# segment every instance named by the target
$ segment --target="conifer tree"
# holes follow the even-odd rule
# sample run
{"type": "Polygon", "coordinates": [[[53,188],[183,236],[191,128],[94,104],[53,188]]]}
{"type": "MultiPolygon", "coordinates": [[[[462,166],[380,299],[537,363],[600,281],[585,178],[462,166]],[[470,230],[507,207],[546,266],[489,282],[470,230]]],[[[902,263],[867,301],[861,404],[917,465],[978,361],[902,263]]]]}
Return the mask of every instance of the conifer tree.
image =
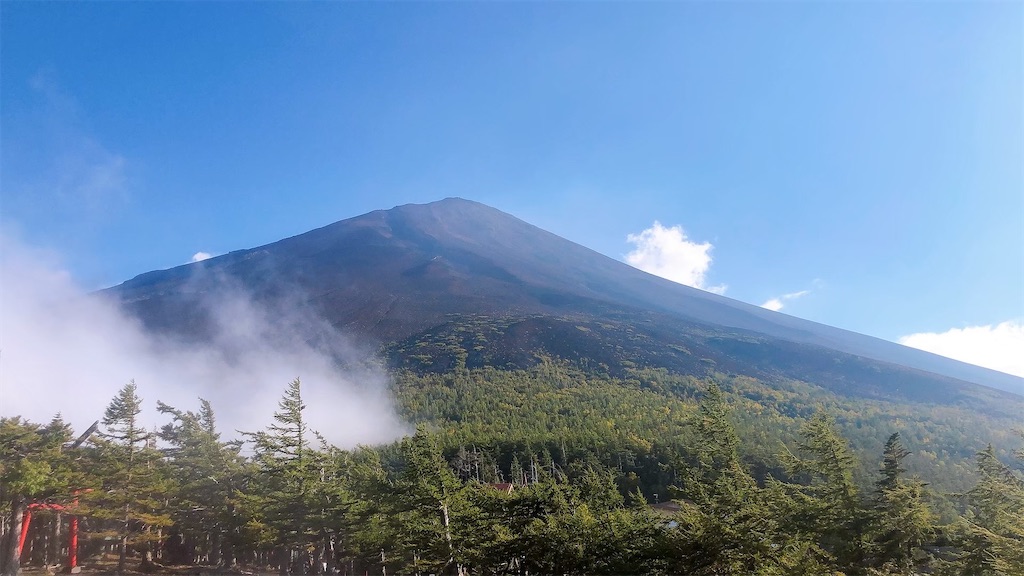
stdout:
{"type": "Polygon", "coordinates": [[[23,420],[19,417],[0,418],[0,498],[9,509],[3,531],[4,537],[0,547],[0,573],[4,576],[16,576],[20,569],[20,556],[18,547],[24,513],[32,500],[68,491],[68,467],[62,447],[71,437],[70,429],[58,415],[45,427],[23,420]]]}
{"type": "MultiPolygon", "coordinates": [[[[201,399],[199,412],[182,411],[158,401],[158,411],[172,416],[172,422],[163,426],[158,435],[170,446],[163,451],[169,459],[170,472],[175,479],[173,514],[177,528],[185,533],[185,542],[191,550],[199,540],[206,542],[202,555],[207,563],[229,566],[234,562],[233,545],[236,520],[234,494],[240,485],[243,463],[239,453],[241,445],[239,441],[221,442],[212,407],[208,401],[201,399]]],[[[189,549],[188,562],[194,561],[196,554],[189,549]]]]}
{"type": "Polygon", "coordinates": [[[891,435],[885,446],[880,478],[877,482],[872,504],[871,533],[872,564],[891,574],[912,574],[915,568],[915,554],[922,558],[927,558],[921,548],[933,533],[935,519],[924,498],[924,484],[918,480],[906,478],[902,460],[911,453],[903,446],[898,432],[891,435]]]}
{"type": "Polygon", "coordinates": [[[328,472],[330,465],[324,451],[312,448],[310,442],[320,437],[310,429],[303,413],[306,407],[302,397],[300,379],[295,379],[288,386],[273,417],[274,421],[266,430],[244,434],[252,442],[255,473],[250,489],[244,498],[249,532],[258,535],[259,543],[276,546],[279,571],[283,575],[290,572],[294,553],[300,549],[311,549],[324,538],[324,528],[333,510],[325,501],[327,494],[325,486],[330,476],[328,472]]]}
{"type": "MultiPolygon", "coordinates": [[[[118,573],[124,573],[129,545],[141,544],[148,545],[159,538],[153,529],[169,525],[171,520],[164,507],[169,488],[160,454],[155,448],[152,435],[145,430],[139,418],[143,400],[138,396],[135,382],[131,381],[120,390],[105,410],[98,439],[94,438],[96,475],[102,482],[101,488],[84,494],[83,503],[87,514],[94,518],[106,520],[115,527],[112,531],[119,543],[118,573]]],[[[147,553],[144,562],[151,561],[151,556],[147,553]]]]}
{"type": "Polygon", "coordinates": [[[343,514],[340,518],[348,532],[338,543],[337,553],[339,557],[347,557],[350,561],[375,562],[380,560],[381,550],[391,550],[395,547],[396,533],[391,529],[394,524],[390,514],[393,509],[394,489],[383,466],[381,452],[373,448],[361,447],[351,452],[337,452],[337,470],[342,473],[348,501],[343,514]]]}
{"type": "Polygon", "coordinates": [[[789,458],[791,473],[810,475],[810,485],[807,490],[810,522],[805,528],[815,531],[823,548],[834,556],[840,568],[849,571],[855,571],[863,562],[865,554],[865,544],[866,516],[860,502],[858,491],[853,479],[855,460],[849,449],[847,442],[836,429],[834,419],[826,412],[818,412],[802,426],[799,446],[803,459],[789,458]]]}
{"type": "Polygon", "coordinates": [[[819,574],[823,566],[816,560],[820,555],[804,533],[787,531],[791,527],[785,520],[792,515],[793,503],[779,486],[772,490],[760,489],[741,462],[738,453],[739,439],[728,417],[729,413],[720,389],[712,382],[693,421],[697,463],[679,489],[685,498],[677,518],[678,528],[670,533],[669,549],[676,563],[669,566],[671,571],[698,575],[819,574]]]}
{"type": "Polygon", "coordinates": [[[963,553],[957,563],[961,573],[980,576],[1024,576],[1024,479],[997,458],[994,448],[990,445],[976,455],[979,479],[976,485],[967,495],[969,509],[964,518],[966,536],[962,543],[963,553]]]}
{"type": "Polygon", "coordinates": [[[403,535],[404,545],[414,553],[414,571],[426,570],[442,573],[448,571],[462,572],[465,556],[463,548],[466,528],[470,523],[469,517],[476,512],[469,502],[465,487],[443,457],[437,437],[421,425],[413,436],[402,442],[402,452],[405,468],[397,482],[393,511],[399,524],[398,531],[403,535]]]}

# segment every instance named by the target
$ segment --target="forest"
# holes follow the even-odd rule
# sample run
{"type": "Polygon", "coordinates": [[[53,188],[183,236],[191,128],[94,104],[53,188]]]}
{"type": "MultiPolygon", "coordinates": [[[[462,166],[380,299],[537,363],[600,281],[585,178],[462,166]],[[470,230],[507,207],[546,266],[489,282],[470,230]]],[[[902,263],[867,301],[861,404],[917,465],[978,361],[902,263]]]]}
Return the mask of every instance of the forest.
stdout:
{"type": "Polygon", "coordinates": [[[933,452],[936,434],[970,451],[971,442],[945,436],[981,434],[956,414],[897,415],[867,403],[855,407],[822,397],[797,383],[775,388],[727,375],[705,380],[641,370],[630,380],[614,380],[554,362],[542,362],[529,371],[463,370],[445,374],[397,374],[394,392],[404,418],[417,424],[415,433],[389,445],[342,450],[328,444],[306,421],[300,380],[287,384],[269,426],[233,440],[222,439],[211,404],[200,399],[194,407],[155,406],[165,424],[153,431],[141,425],[144,401],[130,382],[110,401],[98,429],[82,442],[59,415],[44,425],[9,416],[0,419],[0,496],[3,500],[1,573],[15,576],[21,567],[63,565],[71,518],[78,524],[78,560],[88,571],[162,573],[186,565],[210,573],[347,574],[525,574],[864,575],[901,574],[1024,575],[1024,452],[1020,430],[1011,430],[968,454],[933,452]],[[32,522],[20,547],[25,511],[32,509],[32,522]]]}

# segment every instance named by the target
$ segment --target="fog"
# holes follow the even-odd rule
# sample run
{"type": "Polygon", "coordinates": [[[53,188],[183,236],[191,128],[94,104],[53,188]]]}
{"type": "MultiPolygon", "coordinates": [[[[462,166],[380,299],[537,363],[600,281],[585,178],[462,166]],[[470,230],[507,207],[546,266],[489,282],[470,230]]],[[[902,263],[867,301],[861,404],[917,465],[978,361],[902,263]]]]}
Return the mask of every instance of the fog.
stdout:
{"type": "Polygon", "coordinates": [[[256,431],[270,424],[287,384],[300,377],[308,424],[336,446],[344,448],[391,441],[409,430],[396,414],[388,390],[388,376],[372,357],[372,351],[359,349],[305,307],[299,294],[270,306],[257,304],[243,291],[226,280],[202,302],[213,321],[212,335],[202,343],[151,335],[113,303],[78,286],[55,255],[0,235],[0,416],[18,416],[45,424],[59,411],[78,433],[100,418],[113,396],[132,379],[144,401],[141,419],[149,428],[168,422],[155,408],[158,400],[183,410],[197,410],[200,396],[212,403],[223,438],[238,438],[238,431],[256,431]],[[345,362],[337,362],[339,349],[345,362]]]}

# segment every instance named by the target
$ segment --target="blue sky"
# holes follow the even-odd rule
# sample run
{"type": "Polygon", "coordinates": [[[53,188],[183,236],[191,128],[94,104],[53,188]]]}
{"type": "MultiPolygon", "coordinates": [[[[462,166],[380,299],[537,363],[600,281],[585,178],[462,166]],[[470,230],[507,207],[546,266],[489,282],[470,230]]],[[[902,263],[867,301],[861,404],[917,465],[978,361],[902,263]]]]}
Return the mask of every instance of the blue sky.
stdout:
{"type": "Polygon", "coordinates": [[[307,3],[1,2],[0,7],[0,222],[6,235],[59,254],[67,270],[87,290],[114,284],[142,272],[186,263],[196,252],[219,253],[263,244],[371,210],[459,195],[489,204],[600,252],[750,303],[782,305],[782,312],[885,338],[934,332],[932,348],[999,356],[989,365],[1023,371],[1024,328],[1024,3],[897,3],[307,3]]]}

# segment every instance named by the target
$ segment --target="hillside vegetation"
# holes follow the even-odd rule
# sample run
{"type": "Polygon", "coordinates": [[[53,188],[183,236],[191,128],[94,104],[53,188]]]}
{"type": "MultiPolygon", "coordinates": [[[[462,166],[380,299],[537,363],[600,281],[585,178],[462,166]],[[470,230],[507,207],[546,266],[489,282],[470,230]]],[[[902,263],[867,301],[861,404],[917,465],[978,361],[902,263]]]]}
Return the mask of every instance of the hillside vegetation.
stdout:
{"type": "MultiPolygon", "coordinates": [[[[287,386],[271,427],[245,434],[245,444],[220,440],[212,406],[202,401],[195,411],[159,404],[167,423],[154,437],[138,425],[143,403],[130,383],[109,404],[100,431],[81,447],[67,447],[74,434],[59,418],[44,426],[9,417],[0,420],[0,496],[11,505],[4,518],[6,545],[19,533],[20,515],[31,502],[65,502],[83,520],[82,555],[87,565],[105,550],[120,556],[119,569],[158,571],[167,564],[197,564],[225,570],[274,566],[279,573],[612,574],[946,574],[988,575],[1024,573],[1024,463],[1020,440],[993,418],[963,430],[964,411],[946,407],[929,414],[875,400],[856,405],[818,387],[796,381],[772,388],[749,377],[694,378],[640,367],[621,378],[542,357],[532,368],[505,371],[459,367],[444,373],[401,373],[394,388],[405,415],[420,423],[414,435],[394,444],[346,451],[329,446],[306,424],[299,380],[287,386]]],[[[29,534],[24,562],[52,563],[58,555],[50,542],[63,519],[39,512],[29,534]]],[[[16,574],[18,561],[6,546],[4,574],[16,574]]]]}

